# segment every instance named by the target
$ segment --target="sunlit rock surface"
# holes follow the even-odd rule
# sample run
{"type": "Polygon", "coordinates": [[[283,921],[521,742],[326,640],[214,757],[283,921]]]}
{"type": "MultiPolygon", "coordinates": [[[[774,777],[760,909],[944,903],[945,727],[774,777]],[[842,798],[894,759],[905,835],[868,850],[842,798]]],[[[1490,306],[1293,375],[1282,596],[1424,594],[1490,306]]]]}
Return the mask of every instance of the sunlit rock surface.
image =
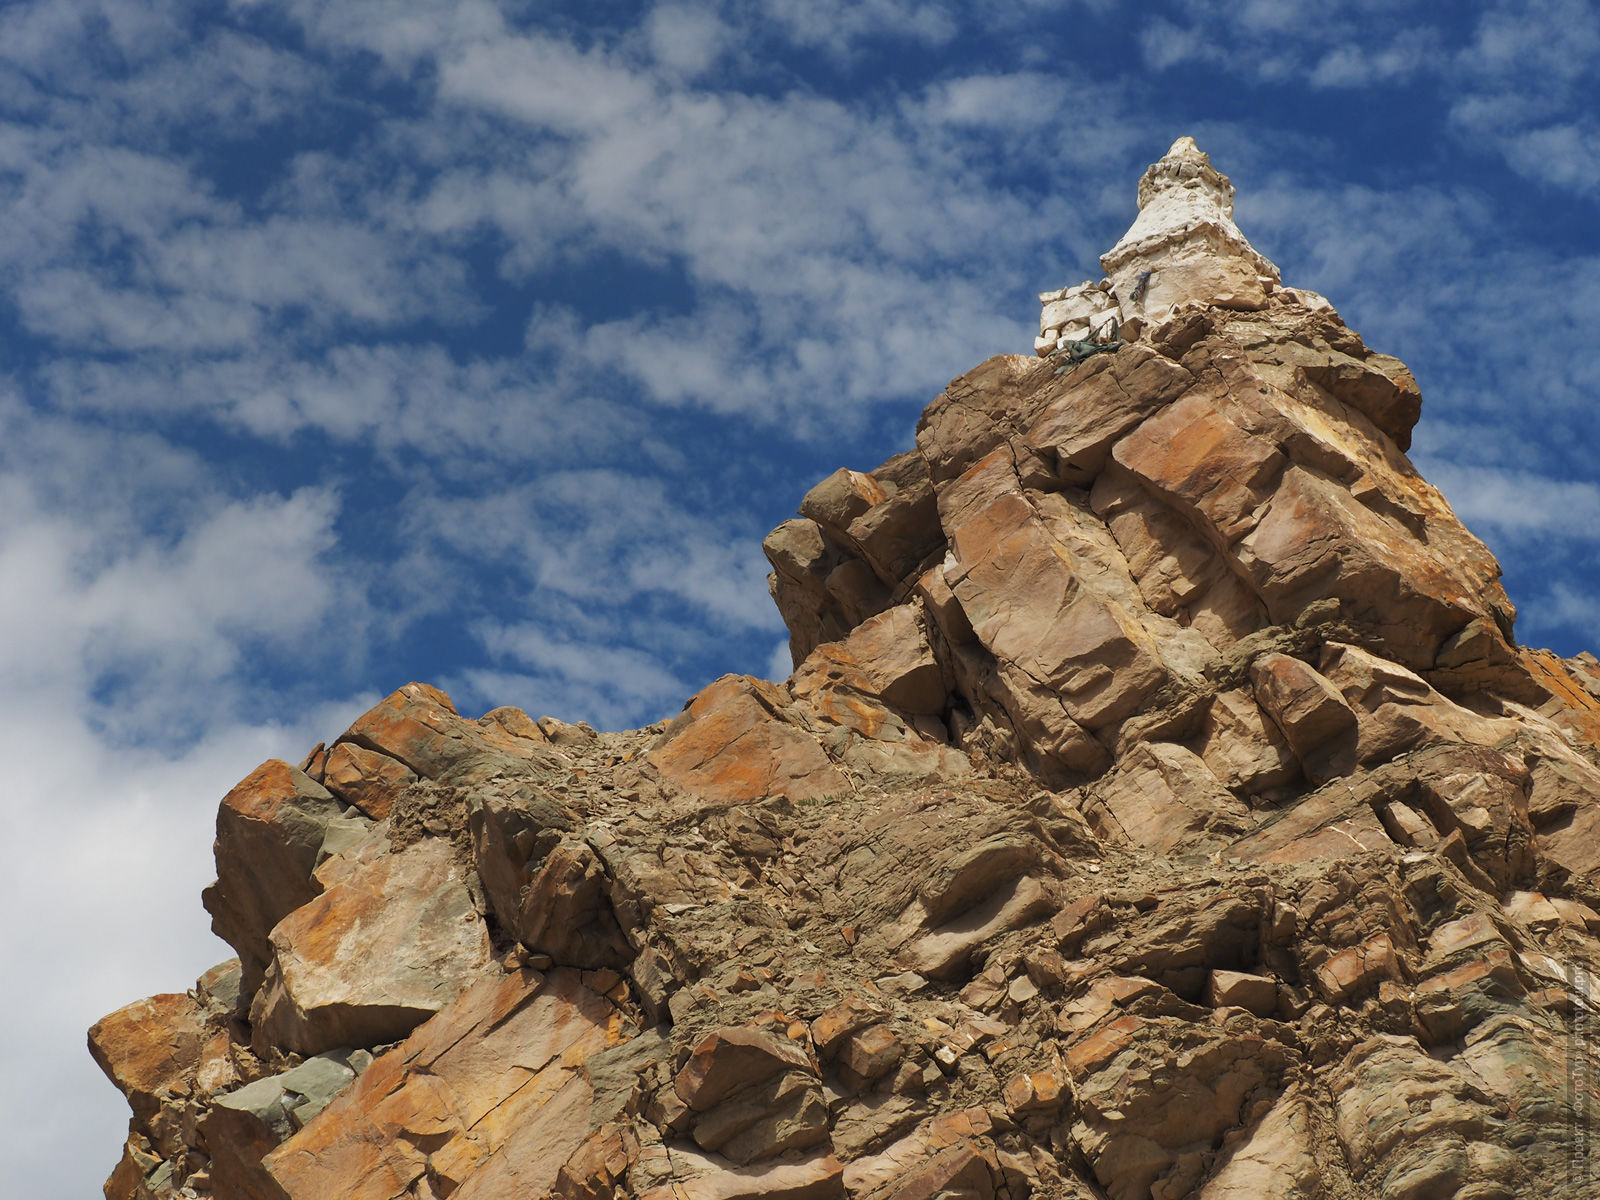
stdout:
{"type": "Polygon", "coordinates": [[[725,676],[656,727],[614,734],[501,708],[472,721],[434,687],[407,684],[298,766],[265,763],[222,800],[208,910],[239,956],[182,992],[133,1003],[93,1027],[90,1048],[133,1112],[107,1197],[663,1200],[1135,1200],[1580,1199],[1600,1195],[1600,1166],[1587,1157],[1600,1121],[1600,663],[1519,647],[1497,563],[1404,456],[1421,397],[1403,364],[1370,350],[1322,298],[1286,287],[1231,221],[1232,187],[1185,138],[1140,182],[1140,219],[1103,261],[1108,280],[1048,296],[1038,354],[993,357],[956,380],[923,413],[915,447],[873,470],[842,469],[818,484],[765,544],[797,669],[785,682],[725,676]]]}

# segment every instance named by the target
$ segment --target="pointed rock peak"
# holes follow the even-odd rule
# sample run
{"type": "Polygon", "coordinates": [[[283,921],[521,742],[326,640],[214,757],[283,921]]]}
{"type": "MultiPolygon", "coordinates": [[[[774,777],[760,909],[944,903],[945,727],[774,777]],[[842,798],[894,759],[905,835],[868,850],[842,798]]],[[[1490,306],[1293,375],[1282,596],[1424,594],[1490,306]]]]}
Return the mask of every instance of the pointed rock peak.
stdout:
{"type": "Polygon", "coordinates": [[[1163,323],[1181,308],[1194,306],[1253,311],[1265,307],[1274,291],[1309,308],[1330,309],[1326,300],[1312,292],[1281,288],[1279,268],[1255,250],[1233,220],[1234,186],[1189,136],[1184,136],[1144,172],[1137,187],[1139,214],[1130,229],[1100,261],[1106,277],[1099,282],[1042,294],[1041,328],[1035,347],[1040,356],[1066,350],[1080,356],[1113,339],[1138,340],[1144,330],[1163,323]]]}

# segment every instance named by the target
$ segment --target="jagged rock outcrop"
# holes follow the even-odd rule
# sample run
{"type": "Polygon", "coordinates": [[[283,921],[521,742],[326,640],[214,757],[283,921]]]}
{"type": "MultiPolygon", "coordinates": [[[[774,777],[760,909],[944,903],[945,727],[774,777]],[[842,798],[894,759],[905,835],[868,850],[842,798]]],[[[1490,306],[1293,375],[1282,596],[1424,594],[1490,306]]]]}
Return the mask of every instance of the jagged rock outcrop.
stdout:
{"type": "Polygon", "coordinates": [[[765,542],[796,665],[789,680],[718,679],[660,726],[607,734],[503,708],[469,721],[437,689],[408,684],[298,766],[266,763],[222,800],[208,910],[238,955],[185,992],[138,1001],[94,1026],[90,1048],[134,1113],[107,1197],[659,1200],[1089,1200],[1571,1198],[1600,1195],[1600,1167],[1587,1156],[1600,1111],[1600,662],[1520,648],[1496,563],[1403,454],[1421,402],[1409,371],[1366,347],[1320,296],[1284,287],[1231,221],[1231,186],[1185,138],[1140,183],[1140,219],[1104,261],[1106,281],[1047,295],[1039,354],[998,356],[956,380],[924,412],[915,447],[873,471],[836,471],[765,542]]]}

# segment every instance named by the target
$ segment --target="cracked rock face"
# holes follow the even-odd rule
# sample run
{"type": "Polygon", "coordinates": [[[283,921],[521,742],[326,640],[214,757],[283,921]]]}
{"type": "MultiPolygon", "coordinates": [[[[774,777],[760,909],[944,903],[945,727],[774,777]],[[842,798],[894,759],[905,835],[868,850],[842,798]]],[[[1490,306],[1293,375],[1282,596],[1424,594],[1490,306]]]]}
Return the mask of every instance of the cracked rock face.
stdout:
{"type": "Polygon", "coordinates": [[[1495,560],[1404,457],[1421,400],[1404,365],[1370,351],[1323,300],[1284,287],[1231,223],[1231,186],[1185,138],[1144,178],[1139,223],[1107,258],[1108,285],[1052,298],[1055,315],[1116,313],[1120,345],[992,358],[956,380],[923,413],[915,447],[873,470],[843,469],[819,483],[765,544],[796,667],[785,682],[725,676],[656,727],[612,734],[501,708],[472,721],[434,687],[407,684],[299,765],[265,763],[221,801],[209,912],[239,956],[181,992],[132,1003],[90,1030],[91,1051],[133,1110],[108,1200],[559,1197],[586,1200],[1105,1200],[1586,1198],[1600,1193],[1600,1163],[1587,1161],[1600,1103],[1600,663],[1519,647],[1495,560]]]}

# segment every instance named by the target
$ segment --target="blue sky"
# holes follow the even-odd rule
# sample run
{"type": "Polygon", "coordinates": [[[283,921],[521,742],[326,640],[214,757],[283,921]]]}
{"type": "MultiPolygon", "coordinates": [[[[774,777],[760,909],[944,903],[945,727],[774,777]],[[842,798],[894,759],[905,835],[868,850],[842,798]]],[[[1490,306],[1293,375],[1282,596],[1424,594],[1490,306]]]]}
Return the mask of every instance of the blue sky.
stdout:
{"type": "Polygon", "coordinates": [[[439,683],[471,714],[504,703],[615,728],[651,722],[724,671],[773,672],[783,639],[758,544],[815,480],[840,464],[868,469],[909,444],[917,415],[947,379],[995,352],[1030,352],[1039,291],[1100,276],[1096,260],[1132,221],[1137,175],[1179,135],[1191,133],[1238,186],[1237,222],[1291,283],[1324,292],[1371,345],[1411,364],[1426,398],[1413,456],[1503,560],[1523,639],[1571,653],[1596,644],[1600,482],[1594,445],[1600,295],[1600,12],[1580,0],[1442,5],[1375,0],[1067,0],[676,0],[670,3],[51,0],[0,6],[0,612],[1,745],[10,768],[3,889],[8,990],[0,1068],[10,1178],[31,1195],[92,1197],[117,1156],[122,1106],[82,1053],[82,1029],[101,1013],[152,991],[177,990],[227,951],[209,939],[200,906],[215,800],[265,756],[298,757],[382,694],[413,678],[439,683]]]}

